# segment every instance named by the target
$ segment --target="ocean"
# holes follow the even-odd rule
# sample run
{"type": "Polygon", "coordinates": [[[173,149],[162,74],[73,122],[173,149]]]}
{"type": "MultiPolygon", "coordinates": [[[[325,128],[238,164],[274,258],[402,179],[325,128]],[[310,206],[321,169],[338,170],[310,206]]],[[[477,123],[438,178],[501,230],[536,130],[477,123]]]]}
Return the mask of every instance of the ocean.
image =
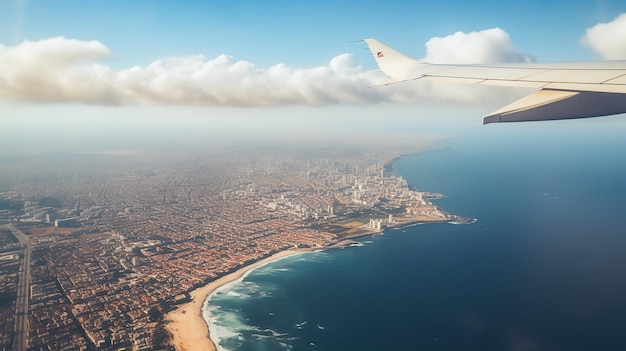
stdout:
{"type": "Polygon", "coordinates": [[[364,246],[304,253],[282,259],[253,270],[242,281],[225,286],[212,296],[203,314],[212,322],[212,332],[223,350],[606,350],[622,350],[626,344],[626,242],[626,142],[623,128],[607,130],[602,122],[572,122],[568,125],[547,122],[539,127],[531,123],[515,134],[508,129],[489,129],[447,141],[448,151],[403,156],[393,164],[394,172],[422,191],[440,192],[447,197],[436,202],[450,213],[476,218],[477,222],[467,225],[429,224],[387,231],[383,234],[358,239],[364,246]]]}

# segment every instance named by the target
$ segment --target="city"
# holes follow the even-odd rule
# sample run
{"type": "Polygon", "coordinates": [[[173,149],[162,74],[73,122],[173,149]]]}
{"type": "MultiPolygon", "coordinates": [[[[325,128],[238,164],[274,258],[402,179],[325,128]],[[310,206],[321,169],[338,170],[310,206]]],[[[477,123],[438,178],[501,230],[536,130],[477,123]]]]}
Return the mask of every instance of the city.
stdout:
{"type": "Polygon", "coordinates": [[[315,150],[236,154],[221,157],[195,156],[186,160],[164,157],[157,160],[144,156],[99,155],[85,161],[84,156],[66,156],[67,160],[54,160],[53,165],[39,164],[46,172],[28,173],[17,164],[2,175],[0,223],[4,223],[0,233],[0,312],[3,322],[0,334],[0,349],[33,350],[64,349],[172,349],[164,315],[189,299],[189,292],[241,267],[287,249],[318,249],[350,243],[350,238],[378,233],[387,228],[426,222],[447,222],[468,220],[448,213],[430,202],[443,195],[417,191],[392,173],[389,164],[396,157],[404,154],[437,150],[437,144],[397,141],[375,146],[353,145],[338,149],[319,148],[315,150]]]}

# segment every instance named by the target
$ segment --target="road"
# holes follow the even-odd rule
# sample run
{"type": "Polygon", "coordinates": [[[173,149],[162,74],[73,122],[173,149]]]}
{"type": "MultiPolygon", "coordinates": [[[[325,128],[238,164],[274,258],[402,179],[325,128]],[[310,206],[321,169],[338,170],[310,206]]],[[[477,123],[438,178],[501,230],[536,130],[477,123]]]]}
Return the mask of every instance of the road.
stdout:
{"type": "Polygon", "coordinates": [[[29,323],[28,319],[29,313],[30,283],[31,256],[32,250],[31,244],[28,238],[19,230],[11,224],[4,226],[11,231],[24,247],[23,250],[24,255],[21,262],[19,283],[17,292],[17,296],[15,312],[15,336],[13,349],[19,351],[26,351],[28,344],[29,323]]]}

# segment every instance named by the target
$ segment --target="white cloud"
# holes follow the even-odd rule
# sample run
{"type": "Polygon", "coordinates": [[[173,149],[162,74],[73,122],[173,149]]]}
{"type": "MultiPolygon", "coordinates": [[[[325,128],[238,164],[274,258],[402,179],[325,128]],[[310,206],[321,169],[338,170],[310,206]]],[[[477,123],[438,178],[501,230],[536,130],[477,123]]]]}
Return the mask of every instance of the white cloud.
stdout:
{"type": "Polygon", "coordinates": [[[600,23],[592,27],[587,29],[586,34],[581,38],[581,42],[585,45],[589,46],[592,50],[601,55],[603,58],[613,60],[626,59],[626,14],[625,12],[609,23],[600,23]]]}
{"type": "MultiPolygon", "coordinates": [[[[51,103],[64,102],[106,105],[127,105],[148,104],[254,107],[296,105],[319,106],[338,104],[368,104],[385,102],[408,103],[441,101],[448,102],[471,102],[493,100],[494,91],[450,84],[431,84],[427,83],[401,84],[383,88],[368,88],[375,83],[350,54],[339,55],[325,65],[302,69],[279,64],[266,68],[259,68],[250,62],[223,55],[210,59],[200,55],[162,59],[145,66],[135,66],[118,71],[98,62],[110,55],[109,48],[97,41],[81,41],[59,37],[36,41],[27,41],[12,47],[0,46],[0,67],[9,67],[0,71],[0,100],[33,103],[51,103]]],[[[498,28],[466,34],[459,33],[443,38],[433,38],[427,43],[428,53],[427,58],[435,61],[458,62],[528,61],[530,56],[515,51],[506,32],[498,28]]]]}
{"type": "Polygon", "coordinates": [[[527,54],[517,51],[511,41],[507,32],[499,28],[494,28],[475,32],[466,33],[458,32],[445,37],[436,37],[432,38],[426,43],[427,53],[424,59],[426,61],[436,63],[452,63],[456,64],[510,62],[529,62],[534,61],[533,57],[527,54]]]}
{"type": "Polygon", "coordinates": [[[37,41],[26,41],[13,47],[0,46],[0,66],[9,68],[0,71],[0,98],[12,101],[37,102],[74,102],[92,104],[153,104],[239,106],[320,105],[386,100],[385,94],[368,88],[369,83],[364,72],[351,55],[345,54],[333,58],[328,65],[305,69],[298,69],[282,64],[278,64],[266,69],[257,67],[252,63],[223,55],[210,60],[201,55],[162,59],[145,66],[137,66],[116,71],[95,61],[109,56],[109,50],[101,42],[72,40],[59,37],[37,41]]]}
{"type": "Polygon", "coordinates": [[[0,96],[7,100],[47,102],[70,101],[89,103],[112,103],[115,95],[111,90],[105,91],[106,84],[103,75],[110,75],[110,70],[103,66],[94,64],[93,61],[107,56],[110,52],[105,46],[96,41],[83,41],[60,38],[54,38],[45,40],[31,42],[27,41],[13,47],[0,46],[0,75],[0,96]]]}

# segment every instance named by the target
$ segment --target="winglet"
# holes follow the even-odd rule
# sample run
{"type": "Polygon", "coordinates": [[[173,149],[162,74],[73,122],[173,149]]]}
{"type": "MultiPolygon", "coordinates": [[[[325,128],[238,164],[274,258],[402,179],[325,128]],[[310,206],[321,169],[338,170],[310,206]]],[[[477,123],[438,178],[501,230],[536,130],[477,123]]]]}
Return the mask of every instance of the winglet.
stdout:
{"type": "Polygon", "coordinates": [[[381,71],[393,79],[393,81],[401,81],[414,78],[411,74],[415,67],[422,63],[403,54],[374,39],[364,39],[369,48],[381,71]]]}

